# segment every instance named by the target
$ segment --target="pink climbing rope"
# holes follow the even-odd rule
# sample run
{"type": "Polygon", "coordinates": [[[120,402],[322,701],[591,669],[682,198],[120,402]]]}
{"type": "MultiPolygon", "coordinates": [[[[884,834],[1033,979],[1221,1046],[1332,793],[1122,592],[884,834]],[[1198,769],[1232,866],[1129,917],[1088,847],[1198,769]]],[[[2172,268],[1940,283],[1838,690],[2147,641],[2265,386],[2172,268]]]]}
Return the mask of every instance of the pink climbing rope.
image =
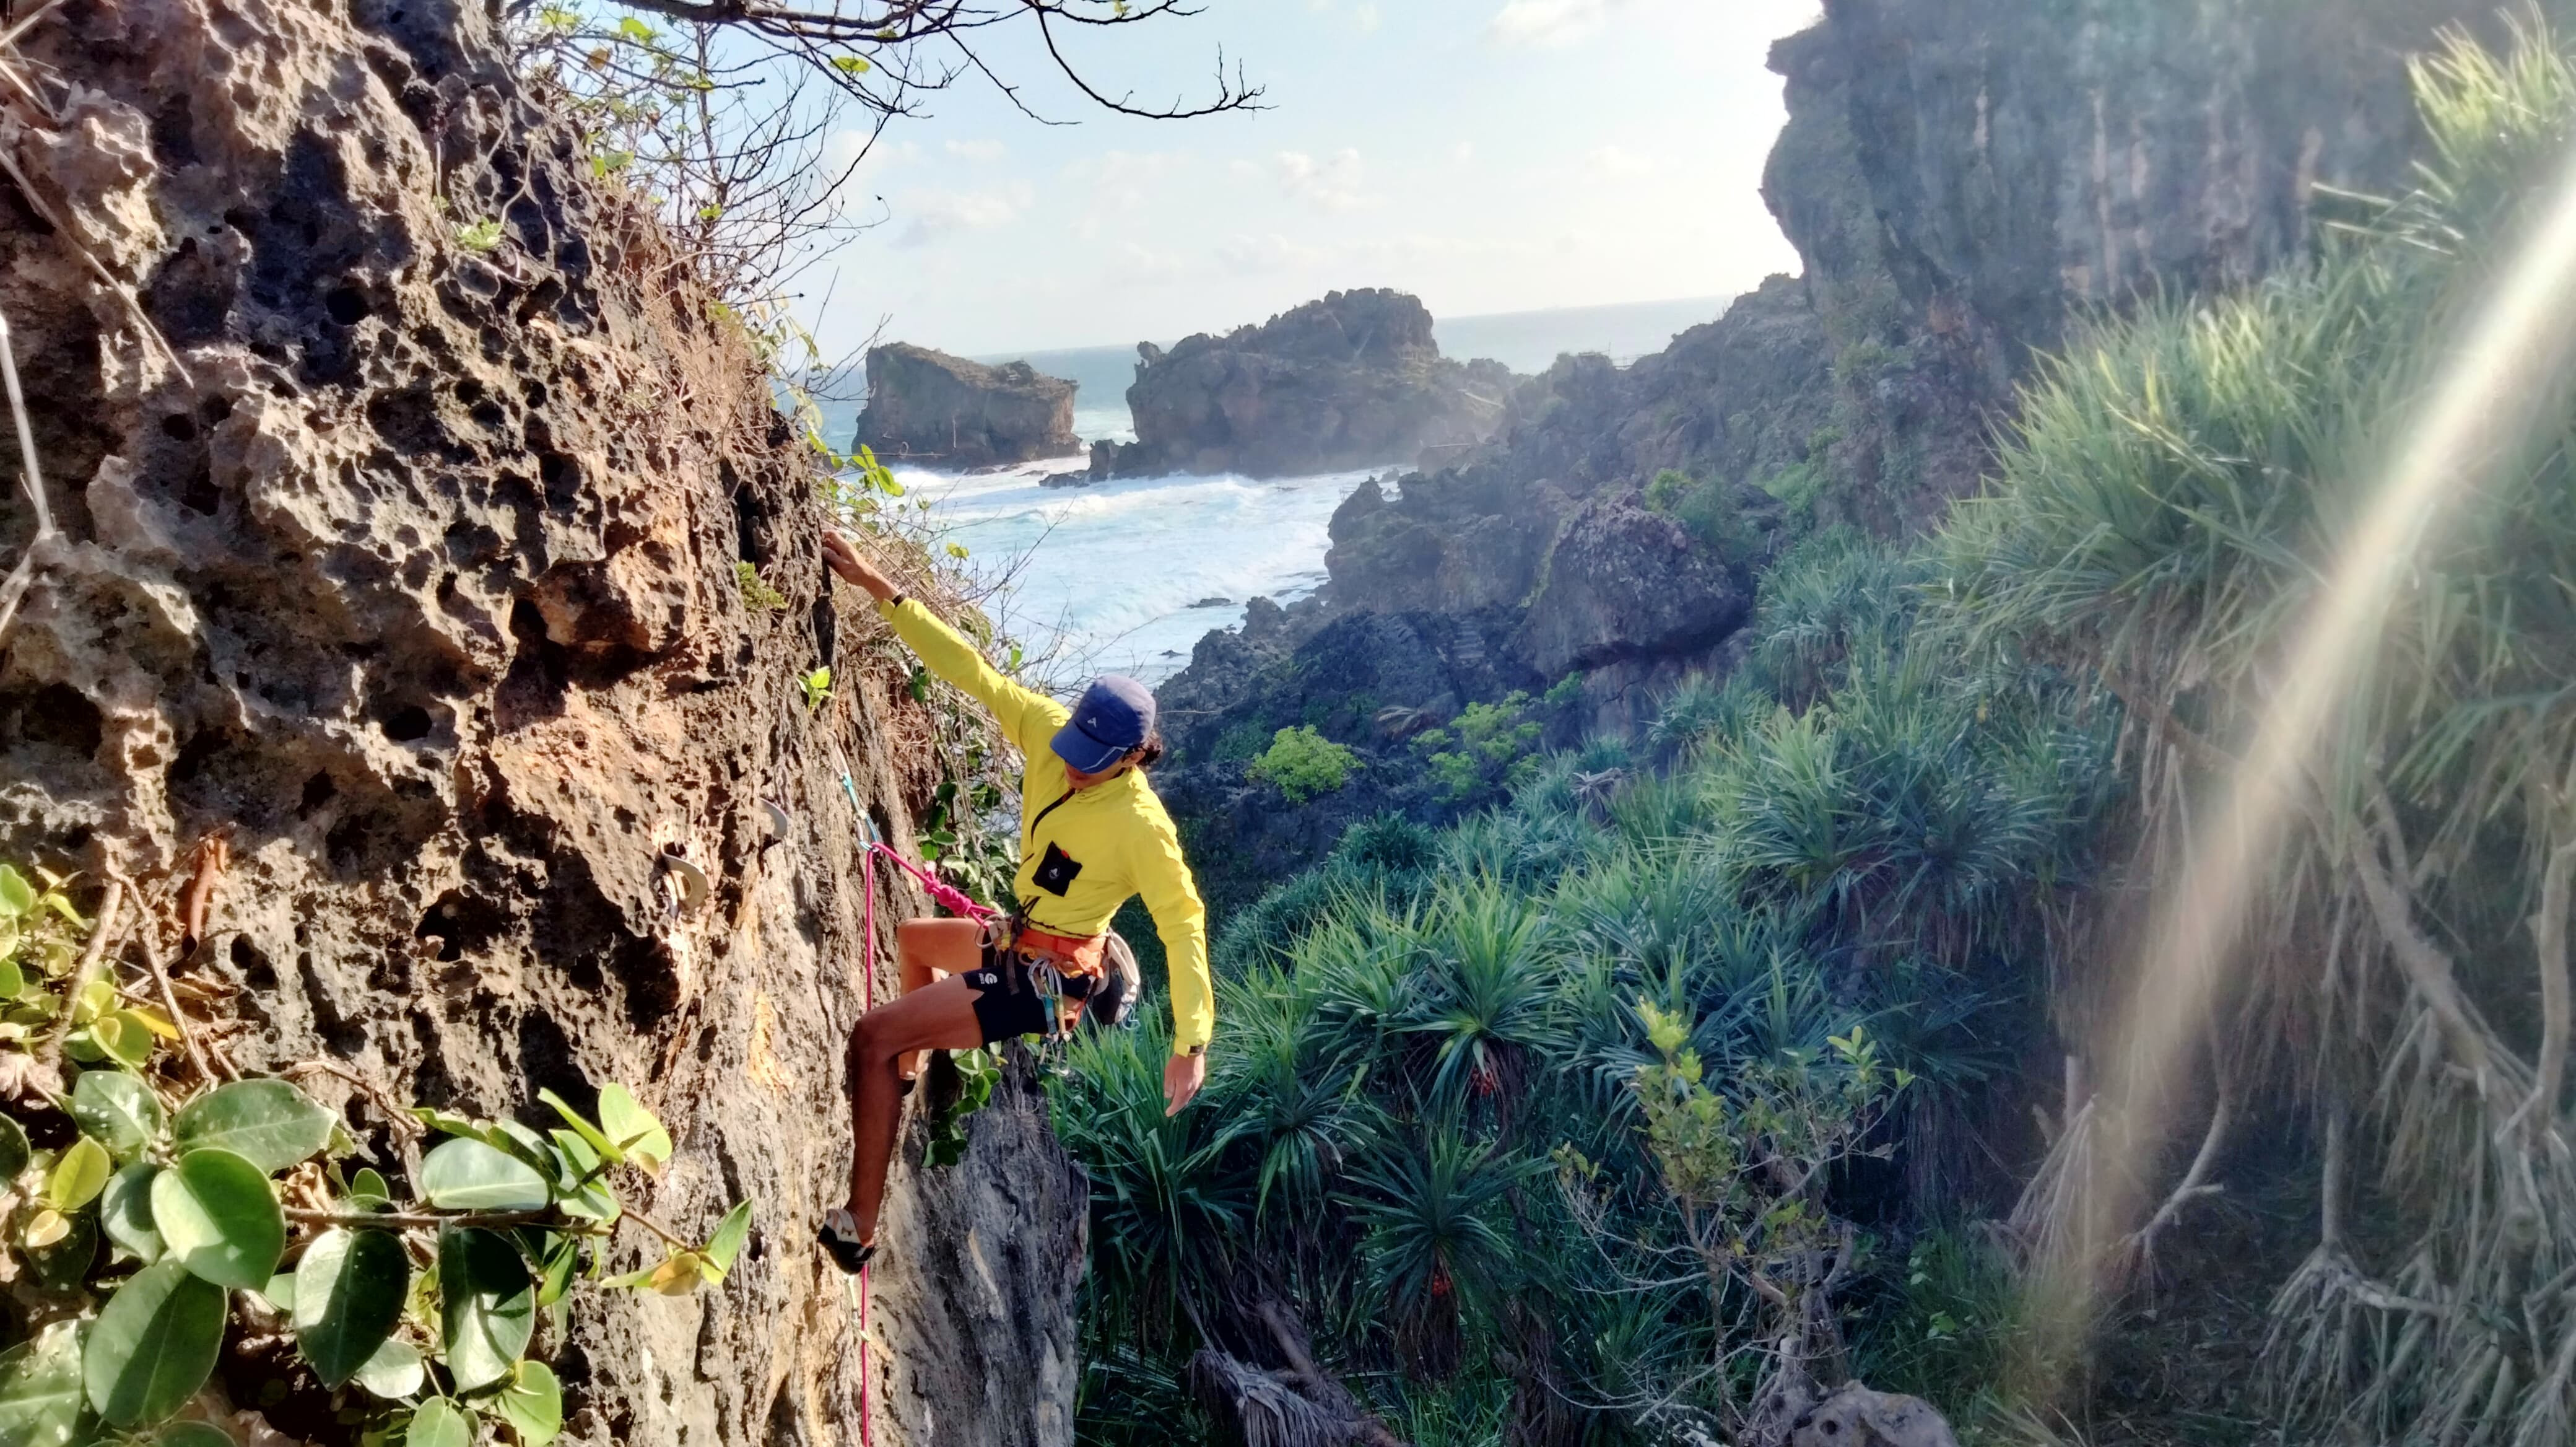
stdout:
{"type": "MultiPolygon", "coordinates": [[[[874,1006],[874,961],[878,946],[874,924],[875,860],[881,855],[903,869],[936,903],[958,916],[989,924],[1000,913],[978,903],[876,839],[870,837],[863,850],[863,1010],[874,1006]]],[[[858,1277],[858,1314],[861,1375],[861,1447],[872,1447],[872,1375],[869,1354],[869,1268],[863,1264],[858,1277]]],[[[844,783],[856,805],[855,789],[845,770],[844,783]]],[[[872,836],[875,830],[862,809],[861,824],[872,836]]]]}
{"type": "Polygon", "coordinates": [[[867,847],[871,855],[881,855],[906,871],[935,902],[953,914],[988,924],[1001,916],[1000,912],[978,903],[958,889],[911,862],[881,842],[871,841],[867,847]]]}
{"type": "MultiPolygon", "coordinates": [[[[861,1409],[860,1434],[862,1447],[872,1447],[872,1372],[869,1354],[869,1265],[861,1264],[858,1286],[859,1349],[861,1372],[861,1409]]],[[[874,925],[874,859],[879,846],[872,839],[863,850],[863,1013],[874,1005],[874,959],[878,945],[874,925]]]]}

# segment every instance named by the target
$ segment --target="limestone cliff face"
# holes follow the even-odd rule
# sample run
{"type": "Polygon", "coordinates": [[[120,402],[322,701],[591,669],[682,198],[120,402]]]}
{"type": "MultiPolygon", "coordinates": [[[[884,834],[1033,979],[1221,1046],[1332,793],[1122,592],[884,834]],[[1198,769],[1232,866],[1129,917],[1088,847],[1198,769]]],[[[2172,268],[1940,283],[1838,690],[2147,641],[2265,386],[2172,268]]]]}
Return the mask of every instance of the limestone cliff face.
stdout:
{"type": "Polygon", "coordinates": [[[857,425],[856,442],[886,457],[910,457],[957,468],[973,468],[1078,454],[1084,449],[1072,426],[1076,383],[1039,373],[1024,361],[992,367],[905,342],[870,348],[866,363],[868,400],[857,425]]]}
{"type": "Polygon", "coordinates": [[[1460,363],[1440,357],[1429,312],[1410,295],[1379,289],[1338,292],[1225,336],[1193,335],[1168,350],[1140,343],[1136,381],[1127,394],[1137,434],[1135,443],[1094,448],[1094,476],[1131,476],[1178,472],[1281,476],[1391,463],[1411,464],[1427,450],[1452,453],[1493,434],[1511,374],[1493,362],[1460,363]]]}
{"type": "MultiPolygon", "coordinates": [[[[539,1341],[568,1380],[572,1440],[588,1443],[854,1442],[867,1396],[878,1443],[1067,1443],[1083,1189],[1024,1080],[975,1127],[965,1163],[899,1180],[865,1372],[846,1288],[808,1243],[848,1170],[841,1042],[864,1001],[859,830],[839,760],[878,827],[899,840],[936,783],[932,720],[908,699],[871,614],[841,611],[818,564],[815,490],[742,342],[679,286],[647,214],[590,181],[584,155],[516,90],[477,7],[376,0],[70,0],[21,42],[68,85],[6,103],[0,135],[34,192],[0,184],[0,286],[57,521],[23,611],[0,644],[0,856],[128,873],[166,919],[184,850],[212,832],[232,840],[206,942],[181,968],[234,995],[233,1055],[254,1070],[322,1058],[402,1099],[524,1118],[540,1086],[584,1102],[606,1081],[629,1082],[672,1126],[680,1151],[644,1206],[694,1232],[736,1197],[757,1203],[751,1249],[722,1288],[691,1299],[583,1291],[567,1339],[539,1341]],[[676,847],[713,883],[703,907],[674,912],[655,885],[656,857],[676,847]],[[756,564],[790,606],[747,607],[735,564],[756,564]],[[792,675],[831,664],[836,700],[809,711],[792,675]],[[460,227],[499,221],[498,245],[466,245],[460,227]],[[791,816],[774,839],[765,799],[791,816]]],[[[345,1104],[352,1132],[396,1168],[407,1142],[363,1092],[345,1104]]],[[[34,529],[11,468],[0,555],[13,562],[34,529]]],[[[330,1437],[338,1428],[287,1401],[280,1425],[330,1437]]],[[[920,906],[880,880],[879,919],[920,906]]]]}
{"type": "Polygon", "coordinates": [[[2384,193],[2402,180],[2419,135],[2403,67],[2445,23],[2492,20],[2493,0],[2368,0],[2338,6],[2259,0],[2142,6],[2105,0],[1827,0],[1824,23],[1775,47],[1772,64],[1786,79],[1790,121],[1773,153],[1764,195],[1806,263],[1806,280],[1833,350],[1838,439],[1828,455],[1855,513],[1919,527],[1975,483],[2016,381],[2085,314],[2159,294],[2180,298],[2246,283],[2310,248],[2318,187],[2384,193]]]}

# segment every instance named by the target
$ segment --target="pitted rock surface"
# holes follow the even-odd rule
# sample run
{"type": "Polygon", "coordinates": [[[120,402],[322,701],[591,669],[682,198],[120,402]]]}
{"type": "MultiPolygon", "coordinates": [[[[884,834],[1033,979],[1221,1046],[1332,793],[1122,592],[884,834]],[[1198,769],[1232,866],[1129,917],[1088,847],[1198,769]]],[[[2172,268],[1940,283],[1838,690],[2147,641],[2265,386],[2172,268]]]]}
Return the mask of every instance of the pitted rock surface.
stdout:
{"type": "MultiPolygon", "coordinates": [[[[864,1000],[859,833],[839,759],[880,830],[901,841],[938,780],[932,719],[909,699],[878,622],[826,591],[813,477],[771,407],[744,339],[716,320],[633,200],[591,181],[586,156],[517,90],[478,6],[242,0],[71,0],[28,32],[22,50],[63,77],[52,118],[13,108],[0,137],[40,195],[1,185],[0,289],[61,534],[0,650],[0,856],[124,872],[165,905],[194,841],[230,832],[208,938],[181,970],[238,991],[231,1053],[253,1070],[325,1059],[403,1100],[529,1120],[541,1086],[579,1103],[623,1080],[672,1126],[679,1153],[637,1204],[683,1232],[704,1233],[733,1199],[755,1202],[753,1242],[724,1285],[688,1299],[582,1290],[566,1338],[539,1340],[568,1382],[569,1440],[586,1443],[857,1442],[865,1394],[879,1443],[1068,1443],[1083,1191],[1024,1078],[976,1128],[962,1165],[898,1172],[865,1374],[849,1290],[809,1243],[849,1169],[842,1043],[864,1000]],[[668,914],[655,859],[676,844],[714,885],[696,914],[668,914]],[[790,606],[747,607],[735,564],[754,563],[790,606]],[[794,676],[830,664],[836,699],[809,710],[794,676]],[[88,266],[132,291],[167,350],[88,266]],[[771,843],[764,798],[793,813],[788,837],[771,843]],[[970,1282],[949,1241],[985,1242],[970,1282]],[[959,1331],[953,1300],[972,1287],[977,1330],[959,1331]],[[500,222],[497,245],[465,239],[480,220],[500,222]]],[[[406,1144],[364,1093],[343,1092],[352,1133],[398,1165],[406,1144]]],[[[0,557],[13,562],[32,531],[9,449],[0,557]]],[[[280,1428],[330,1441],[346,1430],[286,1406],[280,1428]]],[[[922,905],[880,880],[879,926],[922,905]]]]}

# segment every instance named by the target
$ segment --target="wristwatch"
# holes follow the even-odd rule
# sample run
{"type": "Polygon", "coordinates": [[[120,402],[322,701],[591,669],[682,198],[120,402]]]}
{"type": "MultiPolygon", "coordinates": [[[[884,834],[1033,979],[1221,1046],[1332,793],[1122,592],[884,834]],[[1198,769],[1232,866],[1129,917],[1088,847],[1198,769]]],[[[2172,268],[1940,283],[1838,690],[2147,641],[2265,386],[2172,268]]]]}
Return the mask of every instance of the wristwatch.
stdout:
{"type": "Polygon", "coordinates": [[[1205,1041],[1189,1048],[1182,1054],[1187,1058],[1199,1058],[1203,1057],[1207,1047],[1205,1041]]]}

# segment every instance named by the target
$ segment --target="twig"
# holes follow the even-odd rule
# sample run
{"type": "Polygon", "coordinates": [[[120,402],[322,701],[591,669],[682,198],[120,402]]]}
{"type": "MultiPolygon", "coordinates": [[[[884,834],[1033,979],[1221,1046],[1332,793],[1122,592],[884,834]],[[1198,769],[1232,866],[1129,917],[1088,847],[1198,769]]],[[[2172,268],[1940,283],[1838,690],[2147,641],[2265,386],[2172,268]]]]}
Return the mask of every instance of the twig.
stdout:
{"type": "Polygon", "coordinates": [[[0,172],[5,172],[17,185],[31,209],[55,231],[59,240],[78,257],[110,293],[120,300],[146,341],[157,346],[183,385],[194,387],[193,378],[174,348],[149,317],[135,293],[78,240],[71,227],[57,214],[21,169],[6,147],[0,147],[0,172]]]}
{"type": "Polygon", "coordinates": [[[2234,1111],[2234,1090],[2222,1071],[2218,1097],[2202,1142],[2185,1175],[2146,1224],[2129,1237],[2129,1248],[2143,1257],[2152,1257],[2153,1237],[2177,1218],[2185,1205],[2193,1199],[2221,1192],[2221,1186],[2205,1183],[2232,1122],[2234,1111]]]}
{"type": "Polygon", "coordinates": [[[0,380],[5,380],[5,389],[21,451],[22,482],[32,502],[37,527],[19,563],[0,586],[0,637],[4,637],[17,607],[33,577],[34,568],[56,532],[42,480],[27,409],[14,360],[14,350],[5,316],[0,314],[0,380]]]}
{"type": "Polygon", "coordinates": [[[11,46],[39,21],[59,5],[63,0],[43,0],[38,6],[4,32],[0,32],[0,50],[11,46]]]}
{"type": "Polygon", "coordinates": [[[2541,999],[2542,1034],[2533,1089],[2519,1114],[2530,1114],[2535,1135],[2544,1138],[2558,1123],[2559,1101],[2569,1049],[2570,991],[2567,928],[2571,880],[2576,880],[2576,840],[2561,843],[2551,854],[2545,873],[2538,912],[2528,921],[2534,940],[2541,999]]]}
{"type": "Polygon", "coordinates": [[[2373,912],[2390,951],[2429,1006],[2450,1042],[2457,1064],[2469,1073],[2479,1098],[2488,1096],[2495,1069],[2487,1038],[2470,1018],[2459,991],[2451,958],[2417,931],[2398,881],[2411,875],[2393,804],[2382,785],[2373,780],[2376,828],[2361,830],[2348,854],[2363,896],[2373,912]],[[2390,857],[2383,863],[2379,849],[2385,846],[2390,857]]]}
{"type": "Polygon", "coordinates": [[[603,1234],[605,1229],[594,1223],[568,1224],[553,1208],[513,1211],[477,1212],[347,1212],[291,1207],[282,1210],[286,1218],[297,1223],[351,1228],[434,1229],[445,1227],[507,1227],[542,1223],[570,1234],[590,1235],[603,1234]]]}
{"type": "Polygon", "coordinates": [[[203,939],[216,882],[228,864],[228,842],[225,832],[220,829],[203,837],[197,847],[194,871],[183,897],[182,918],[181,959],[193,957],[203,939]]]}
{"type": "Polygon", "coordinates": [[[110,878],[90,939],[66,990],[62,1010],[45,1039],[39,1058],[46,1066],[57,1063],[72,1024],[75,1007],[91,980],[95,978],[108,948],[122,924],[121,907],[124,901],[125,887],[121,881],[110,878]]]}
{"type": "MultiPolygon", "coordinates": [[[[224,1078],[216,1073],[178,1001],[169,976],[152,937],[152,932],[148,927],[136,933],[148,969],[157,987],[161,1002],[180,1038],[183,1046],[200,1078],[211,1087],[224,1078]]],[[[112,888],[121,885],[121,881],[112,881],[112,888]]]]}

